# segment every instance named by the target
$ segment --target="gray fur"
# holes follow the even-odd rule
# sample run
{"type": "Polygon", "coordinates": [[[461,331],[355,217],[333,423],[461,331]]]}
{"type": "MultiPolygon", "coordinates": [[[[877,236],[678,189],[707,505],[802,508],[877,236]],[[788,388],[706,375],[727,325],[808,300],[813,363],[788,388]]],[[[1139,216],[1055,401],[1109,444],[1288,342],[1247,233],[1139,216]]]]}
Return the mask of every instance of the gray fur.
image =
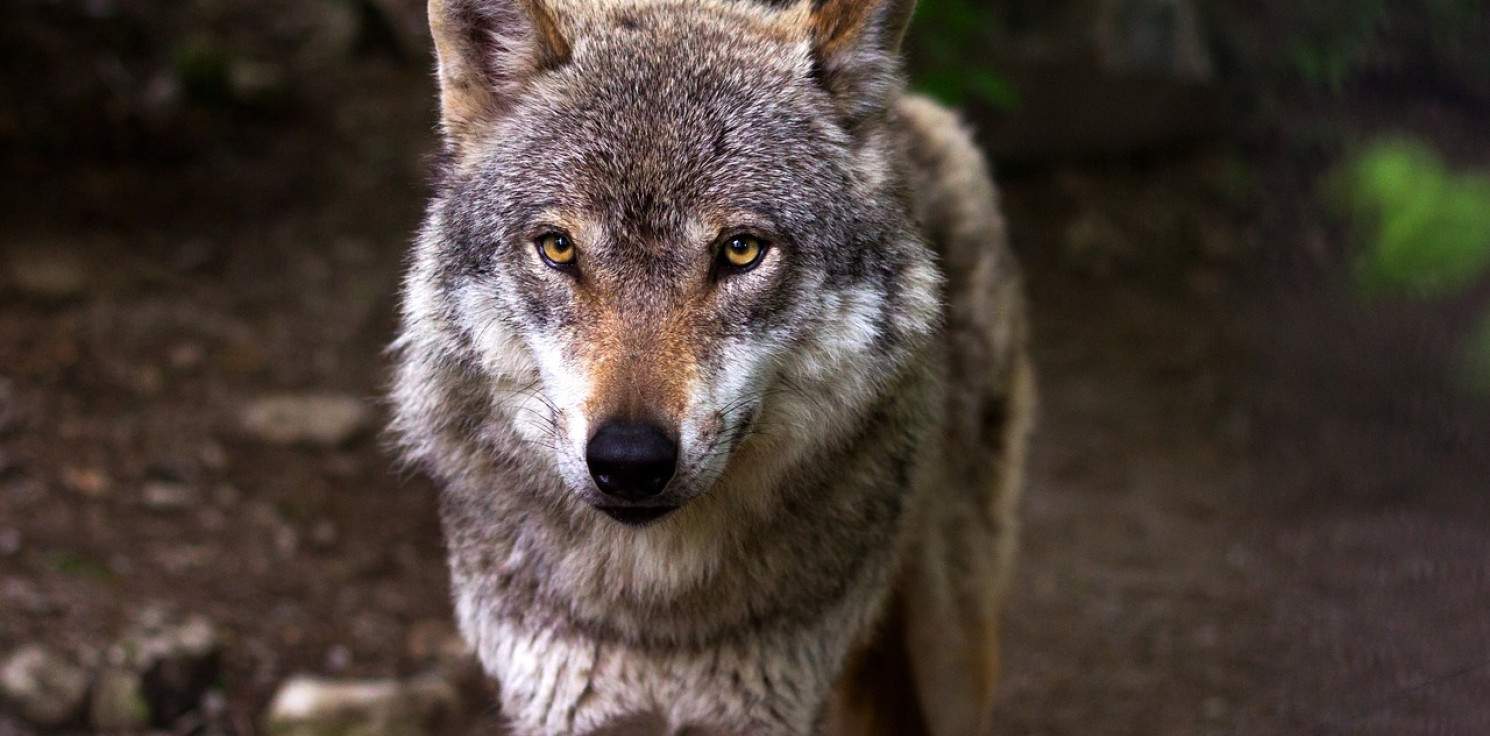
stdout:
{"type": "Polygon", "coordinates": [[[518,734],[631,733],[806,734],[833,724],[834,690],[851,656],[871,638],[894,589],[918,588],[914,570],[927,565],[986,577],[927,589],[923,622],[964,605],[994,606],[1012,548],[1012,506],[1030,401],[1018,282],[980,159],[950,117],[925,101],[902,99],[893,46],[909,7],[882,6],[849,38],[815,37],[803,6],[784,9],[714,0],[556,4],[538,10],[563,38],[562,52],[542,52],[544,26],[520,21],[533,7],[517,0],[433,2],[449,150],[406,280],[392,426],[407,456],[439,479],[459,623],[501,688],[503,710],[518,734]],[[578,450],[599,406],[671,417],[693,434],[667,497],[681,509],[645,530],[622,527],[596,511],[578,450]],[[769,262],[738,278],[711,276],[716,232],[742,218],[774,241],[769,262]],[[576,371],[616,367],[671,378],[680,397],[667,405],[639,378],[606,403],[569,395],[590,386],[576,371]],[[531,241],[555,220],[581,234],[579,269],[562,275],[538,262],[531,241]],[[471,69],[503,69],[498,86],[471,94],[471,69]],[[664,348],[686,356],[687,372],[654,357],[664,348]]]}

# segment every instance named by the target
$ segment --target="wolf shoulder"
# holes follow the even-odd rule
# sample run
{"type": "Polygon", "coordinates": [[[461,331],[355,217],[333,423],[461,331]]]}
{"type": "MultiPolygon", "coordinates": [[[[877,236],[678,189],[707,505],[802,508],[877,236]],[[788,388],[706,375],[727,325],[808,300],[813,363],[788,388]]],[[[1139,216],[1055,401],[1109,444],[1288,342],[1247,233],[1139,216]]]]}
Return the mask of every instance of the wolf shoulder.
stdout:
{"type": "Polygon", "coordinates": [[[892,127],[904,156],[913,213],[945,272],[946,317],[955,360],[984,364],[998,370],[1025,350],[1026,314],[1021,272],[1010,246],[998,190],[989,166],[968,127],[956,112],[926,97],[908,93],[898,100],[892,112],[892,127]]]}

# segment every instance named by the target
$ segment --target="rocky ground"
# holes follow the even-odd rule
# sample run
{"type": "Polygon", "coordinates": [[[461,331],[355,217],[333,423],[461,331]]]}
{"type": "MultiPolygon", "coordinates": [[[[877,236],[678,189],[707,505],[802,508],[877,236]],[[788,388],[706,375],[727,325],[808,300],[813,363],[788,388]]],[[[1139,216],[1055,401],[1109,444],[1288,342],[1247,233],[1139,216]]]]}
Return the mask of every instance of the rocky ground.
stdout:
{"type": "MultiPolygon", "coordinates": [[[[226,56],[207,66],[224,71],[225,108],[179,103],[141,65],[120,108],[108,143],[64,120],[51,144],[6,149],[0,192],[0,691],[0,735],[83,732],[308,733],[296,714],[310,692],[326,695],[340,719],[363,718],[390,730],[491,731],[490,699],[451,645],[446,579],[430,483],[398,468],[378,438],[399,269],[422,202],[432,126],[427,69],[383,14],[389,3],[349,3],[356,11],[277,28],[297,54],[226,56]],[[342,69],[314,53],[329,38],[359,63],[342,69]],[[181,129],[202,137],[161,150],[181,129]]],[[[1172,145],[1140,155],[1024,160],[1002,174],[1017,247],[1028,268],[1043,405],[1025,507],[1025,546],[1006,630],[999,734],[1475,734],[1490,731],[1490,474],[1490,410],[1451,387],[1449,360],[1473,308],[1359,303],[1341,276],[1342,235],[1315,211],[1307,182],[1318,154],[1268,140],[1172,145]]],[[[1431,104],[1420,117],[1465,161],[1490,148],[1472,114],[1431,104]]],[[[0,141],[47,118],[34,104],[0,120],[0,141]]],[[[1309,113],[1281,136],[1337,120],[1309,113]]]]}

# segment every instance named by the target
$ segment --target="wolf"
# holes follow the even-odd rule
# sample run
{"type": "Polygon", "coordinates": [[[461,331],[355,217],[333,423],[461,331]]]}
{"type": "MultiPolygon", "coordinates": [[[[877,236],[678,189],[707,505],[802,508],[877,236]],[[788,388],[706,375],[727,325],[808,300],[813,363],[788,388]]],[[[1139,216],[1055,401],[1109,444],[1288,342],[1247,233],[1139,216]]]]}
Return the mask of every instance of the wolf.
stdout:
{"type": "Polygon", "coordinates": [[[501,717],[513,734],[975,736],[988,731],[998,658],[998,622],[1016,539],[1016,504],[1034,397],[1022,287],[986,163],[953,113],[906,90],[898,51],[914,0],[429,0],[443,135],[442,163],[403,286],[401,330],[393,345],[392,432],[405,456],[438,480],[457,623],[497,687],[501,717]]]}

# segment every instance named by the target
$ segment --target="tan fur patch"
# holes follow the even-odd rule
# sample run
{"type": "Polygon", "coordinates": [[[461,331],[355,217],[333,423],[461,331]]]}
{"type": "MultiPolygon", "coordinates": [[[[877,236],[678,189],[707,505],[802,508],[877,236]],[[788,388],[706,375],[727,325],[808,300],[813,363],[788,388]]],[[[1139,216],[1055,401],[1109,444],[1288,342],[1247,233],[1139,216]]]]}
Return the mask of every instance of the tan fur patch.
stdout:
{"type": "Polygon", "coordinates": [[[676,428],[687,407],[688,387],[698,374],[693,329],[686,309],[656,320],[651,312],[628,313],[626,307],[610,299],[599,305],[591,301],[596,306],[594,323],[586,331],[583,343],[592,391],[586,402],[586,412],[596,423],[608,418],[651,419],[676,428]]]}

